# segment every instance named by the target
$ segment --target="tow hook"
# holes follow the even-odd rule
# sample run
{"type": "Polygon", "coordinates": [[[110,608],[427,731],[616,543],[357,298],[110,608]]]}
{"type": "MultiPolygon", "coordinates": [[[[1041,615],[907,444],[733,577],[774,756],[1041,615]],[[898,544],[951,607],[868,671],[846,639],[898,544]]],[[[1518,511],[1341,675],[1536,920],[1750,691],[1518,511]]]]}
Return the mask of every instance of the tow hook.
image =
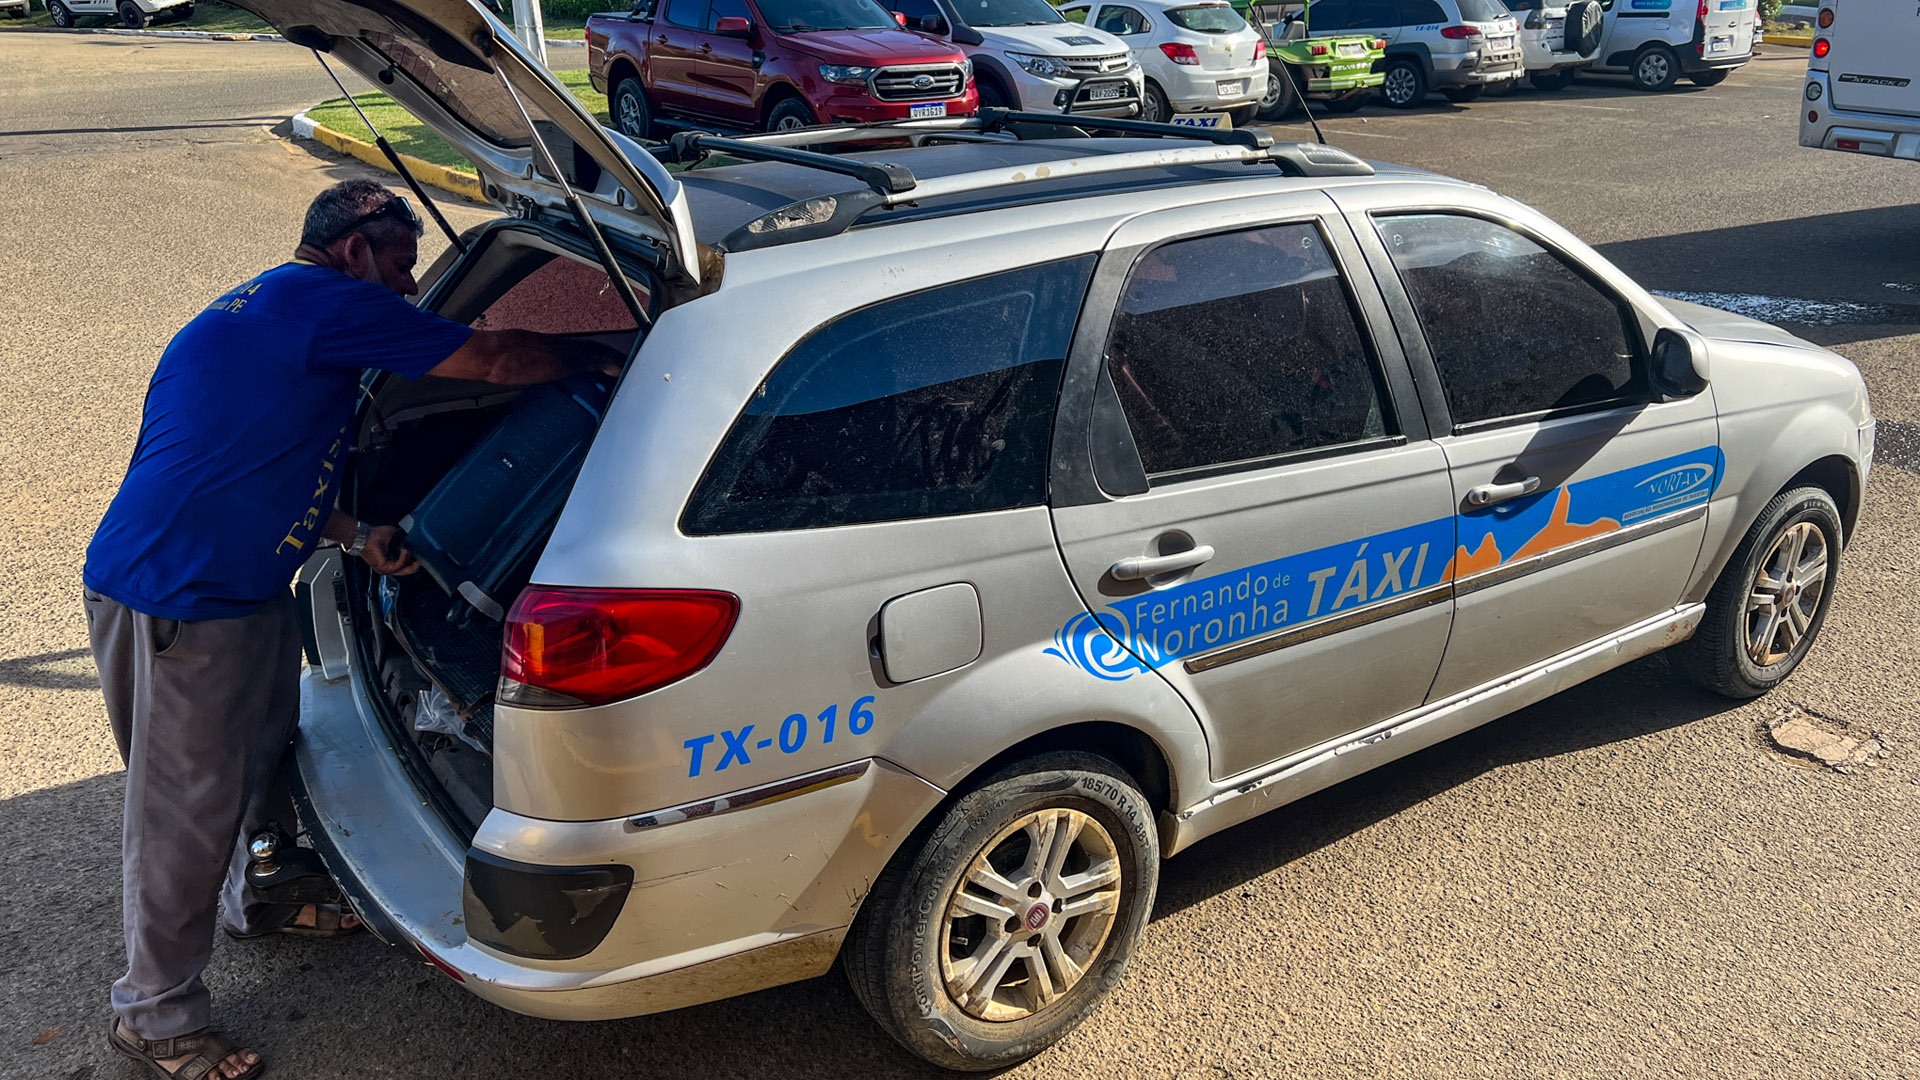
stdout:
{"type": "Polygon", "coordinates": [[[304,905],[339,902],[339,892],[318,854],[313,849],[301,847],[276,829],[268,829],[255,835],[249,842],[249,863],[246,873],[247,882],[263,901],[278,904],[304,905]]]}

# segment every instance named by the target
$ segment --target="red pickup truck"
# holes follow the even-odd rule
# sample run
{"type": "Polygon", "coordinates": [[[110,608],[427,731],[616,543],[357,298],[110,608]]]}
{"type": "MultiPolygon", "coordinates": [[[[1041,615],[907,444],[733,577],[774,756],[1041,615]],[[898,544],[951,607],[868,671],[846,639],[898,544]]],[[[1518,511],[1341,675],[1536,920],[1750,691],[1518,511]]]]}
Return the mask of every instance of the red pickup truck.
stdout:
{"type": "Polygon", "coordinates": [[[654,138],[655,121],[671,117],[734,130],[782,130],[817,124],[971,115],[979,108],[970,60],[953,45],[905,28],[897,17],[874,0],[641,0],[632,12],[595,14],[587,22],[590,78],[595,88],[608,94],[614,126],[632,138],[654,138]]]}

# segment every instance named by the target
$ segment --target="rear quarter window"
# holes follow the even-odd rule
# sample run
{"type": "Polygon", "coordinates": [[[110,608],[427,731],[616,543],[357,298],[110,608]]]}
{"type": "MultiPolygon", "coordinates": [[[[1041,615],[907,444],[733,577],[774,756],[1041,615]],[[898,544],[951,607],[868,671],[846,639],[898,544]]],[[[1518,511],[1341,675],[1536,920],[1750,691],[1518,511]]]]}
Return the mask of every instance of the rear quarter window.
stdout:
{"type": "Polygon", "coordinates": [[[691,535],[794,530],[1006,509],[1044,503],[1051,430],[1064,359],[1094,260],[1090,256],[984,277],[881,302],[823,325],[795,346],[757,389],[720,445],[682,516],[681,529],[691,535]]]}
{"type": "Polygon", "coordinates": [[[1475,23],[1495,21],[1511,17],[1511,11],[1499,0],[1457,0],[1462,20],[1475,23]]]}

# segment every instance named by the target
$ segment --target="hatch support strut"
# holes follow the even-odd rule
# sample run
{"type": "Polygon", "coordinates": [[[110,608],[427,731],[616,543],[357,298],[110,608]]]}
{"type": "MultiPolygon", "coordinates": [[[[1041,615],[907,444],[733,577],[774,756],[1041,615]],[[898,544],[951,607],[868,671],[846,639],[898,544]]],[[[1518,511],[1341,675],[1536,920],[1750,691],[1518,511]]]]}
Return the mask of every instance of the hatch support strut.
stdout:
{"type": "Polygon", "coordinates": [[[403,163],[401,158],[382,134],[375,128],[354,97],[347,89],[318,49],[313,49],[314,55],[369,131],[374,136],[375,144],[383,153],[396,171],[404,180],[414,195],[424,206],[455,249],[462,255],[467,254],[467,247],[450,225],[437,206],[428,196],[421,185],[403,163]]]}
{"type": "Polygon", "coordinates": [[[611,282],[634,318],[637,327],[644,329],[652,324],[610,246],[582,200],[566,177],[534,124],[526,107],[501,66],[496,64],[495,71],[527,126],[533,146],[560,187],[570,209],[591,242],[611,282]]]}

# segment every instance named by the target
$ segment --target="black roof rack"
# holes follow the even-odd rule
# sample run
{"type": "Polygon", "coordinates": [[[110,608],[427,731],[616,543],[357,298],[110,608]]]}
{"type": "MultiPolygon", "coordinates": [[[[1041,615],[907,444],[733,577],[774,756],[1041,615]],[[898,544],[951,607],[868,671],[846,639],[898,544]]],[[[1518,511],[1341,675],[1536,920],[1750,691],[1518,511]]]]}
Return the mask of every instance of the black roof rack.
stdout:
{"type": "Polygon", "coordinates": [[[858,180],[866,190],[808,197],[770,211],[729,233],[719,244],[725,250],[745,250],[839,233],[874,208],[1070,175],[1090,175],[1175,166],[1233,164],[1277,166],[1285,175],[1301,177],[1371,176],[1373,167],[1344,150],[1318,143],[1277,143],[1267,131],[1248,129],[1212,129],[1129,119],[1113,119],[990,108],[976,117],[813,127],[754,136],[732,137],[697,131],[676,132],[666,146],[649,149],[670,162],[698,163],[713,153],[747,161],[777,162],[843,175],[858,180]],[[1204,144],[1113,152],[1110,142],[1102,152],[1047,161],[1045,168],[999,166],[921,179],[904,165],[822,152],[808,147],[871,145],[878,141],[904,139],[912,144],[1087,136],[1089,131],[1204,144]]]}

